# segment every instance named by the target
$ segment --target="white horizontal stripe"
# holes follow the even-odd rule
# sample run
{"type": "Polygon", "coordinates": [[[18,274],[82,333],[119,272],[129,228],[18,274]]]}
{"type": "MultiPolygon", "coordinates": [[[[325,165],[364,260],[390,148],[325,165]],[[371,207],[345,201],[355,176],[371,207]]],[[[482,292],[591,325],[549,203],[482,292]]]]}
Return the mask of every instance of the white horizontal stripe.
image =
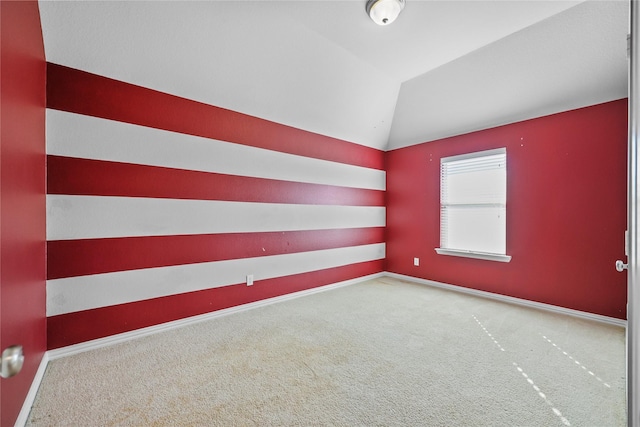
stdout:
{"type": "Polygon", "coordinates": [[[258,286],[261,280],[320,270],[385,258],[385,244],[376,244],[262,257],[154,268],[50,280],[47,281],[47,315],[50,316],[125,303],[242,283],[244,283],[247,274],[254,274],[254,286],[258,286]]]}
{"type": "Polygon", "coordinates": [[[51,240],[191,234],[281,231],[375,227],[385,226],[385,207],[356,206],[308,205],[169,199],[58,195],[47,195],[47,239],[51,240]]]}
{"type": "Polygon", "coordinates": [[[63,347],[48,351],[44,354],[50,361],[125,342],[163,332],[215,319],[282,302],[290,301],[294,299],[332,290],[384,277],[384,273],[373,274],[291,293],[223,309],[159,324],[126,332],[63,347]]]}
{"type": "Polygon", "coordinates": [[[47,109],[46,125],[47,131],[47,154],[193,170],[272,179],[370,189],[385,190],[385,171],[301,156],[152,128],[56,110],[47,109]]]}

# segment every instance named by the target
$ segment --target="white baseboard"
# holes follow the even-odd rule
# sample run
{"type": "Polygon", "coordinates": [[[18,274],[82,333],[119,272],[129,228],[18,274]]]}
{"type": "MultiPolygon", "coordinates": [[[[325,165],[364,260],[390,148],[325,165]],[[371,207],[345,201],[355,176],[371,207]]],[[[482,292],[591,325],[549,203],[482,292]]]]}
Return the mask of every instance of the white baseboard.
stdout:
{"type": "Polygon", "coordinates": [[[45,373],[49,361],[147,336],[248,310],[294,299],[386,276],[420,284],[524,306],[596,321],[626,328],[627,322],[624,320],[556,306],[453,285],[389,272],[383,272],[280,296],[187,318],[94,340],[52,350],[45,352],[15,424],[16,427],[22,427],[26,424],[32,406],[45,373]]]}
{"type": "Polygon", "coordinates": [[[284,295],[237,306],[179,320],[169,322],[153,326],[72,345],[48,351],[48,356],[49,360],[55,360],[64,357],[120,343],[170,330],[229,315],[280,302],[288,301],[293,299],[350,285],[381,277],[385,274],[383,272],[374,274],[332,284],[309,289],[284,295]]]}
{"type": "Polygon", "coordinates": [[[626,328],[627,324],[626,320],[585,312],[552,305],[488,292],[424,279],[389,272],[385,272],[384,275],[390,277],[439,288],[472,295],[504,302],[543,310],[596,321],[626,328]]]}
{"type": "Polygon", "coordinates": [[[624,320],[566,308],[488,292],[394,273],[384,272],[297,292],[204,314],[161,324],[85,342],[48,351],[46,355],[48,361],[120,343],[150,335],[233,314],[260,307],[342,287],[386,276],[449,290],[473,295],[519,305],[601,322],[617,326],[626,327],[627,322],[624,320]]]}
{"type": "Polygon", "coordinates": [[[64,357],[120,343],[201,322],[248,310],[294,299],[305,296],[355,284],[377,278],[382,277],[385,273],[378,273],[318,287],[259,301],[187,318],[115,335],[52,350],[45,352],[33,380],[14,427],[24,427],[27,421],[33,404],[49,362],[64,357]]]}
{"type": "Polygon", "coordinates": [[[27,422],[30,412],[46,370],[49,360],[48,353],[45,351],[41,360],[29,390],[22,406],[21,410],[15,423],[15,427],[23,427],[27,422]]]}

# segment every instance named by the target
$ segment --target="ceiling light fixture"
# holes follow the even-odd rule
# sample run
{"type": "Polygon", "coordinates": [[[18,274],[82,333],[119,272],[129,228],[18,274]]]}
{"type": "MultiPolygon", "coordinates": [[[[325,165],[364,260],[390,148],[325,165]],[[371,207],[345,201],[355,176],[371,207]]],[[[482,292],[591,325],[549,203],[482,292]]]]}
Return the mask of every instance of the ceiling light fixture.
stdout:
{"type": "Polygon", "coordinates": [[[391,24],[398,16],[404,7],[405,5],[405,0],[367,0],[366,7],[366,12],[375,23],[382,26],[391,24]]]}

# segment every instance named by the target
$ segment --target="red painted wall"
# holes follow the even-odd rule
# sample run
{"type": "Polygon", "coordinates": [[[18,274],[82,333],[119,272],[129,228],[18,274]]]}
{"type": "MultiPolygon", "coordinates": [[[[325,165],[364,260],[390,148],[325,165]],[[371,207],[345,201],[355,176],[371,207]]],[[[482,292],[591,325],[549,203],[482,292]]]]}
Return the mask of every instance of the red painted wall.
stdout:
{"type": "Polygon", "coordinates": [[[47,70],[47,105],[51,108],[181,133],[226,141],[261,148],[321,159],[379,169],[383,169],[383,156],[381,151],[321,135],[218,107],[161,92],[60,65],[49,63],[47,70]]]}
{"type": "Polygon", "coordinates": [[[2,350],[8,345],[19,344],[24,346],[25,360],[23,370],[15,377],[0,380],[0,398],[1,426],[10,426],[14,424],[46,348],[45,285],[45,58],[37,1],[10,2],[3,0],[0,4],[1,24],[1,107],[0,166],[1,181],[0,194],[0,259],[0,341],[2,350]]]}
{"type": "Polygon", "coordinates": [[[387,271],[618,318],[626,319],[626,274],[617,273],[614,267],[615,259],[624,259],[624,232],[626,228],[626,187],[627,99],[607,103],[418,145],[391,151],[386,154],[387,174],[387,271]],[[511,263],[505,263],[439,255],[433,250],[439,245],[439,170],[442,157],[501,147],[507,147],[507,253],[513,257],[511,263]],[[413,267],[413,257],[420,257],[420,267],[413,267]]]}
{"type": "MultiPolygon", "coordinates": [[[[301,159],[307,158],[323,160],[380,171],[384,169],[384,153],[378,150],[308,132],[254,117],[63,66],[49,63],[47,67],[47,105],[49,109],[163,130],[294,155],[301,159]]],[[[126,236],[51,240],[47,242],[47,278],[50,282],[73,278],[83,283],[83,289],[91,288],[86,277],[137,270],[144,281],[148,269],[354,247],[384,243],[384,227],[361,226],[352,228],[281,231],[225,232],[214,234],[126,236]]],[[[282,180],[110,161],[99,158],[82,158],[50,153],[47,157],[47,192],[51,195],[76,196],[96,196],[108,204],[111,197],[285,204],[299,206],[323,206],[384,207],[384,190],[326,185],[293,180],[282,180]]],[[[384,259],[376,259],[342,266],[256,281],[251,288],[242,283],[148,299],[134,297],[135,292],[121,291],[125,303],[48,315],[48,349],[56,348],[302,290],[356,278],[383,271],[384,259]]],[[[183,156],[194,156],[184,149],[183,156]]],[[[140,282],[129,284],[134,289],[140,282]]]]}

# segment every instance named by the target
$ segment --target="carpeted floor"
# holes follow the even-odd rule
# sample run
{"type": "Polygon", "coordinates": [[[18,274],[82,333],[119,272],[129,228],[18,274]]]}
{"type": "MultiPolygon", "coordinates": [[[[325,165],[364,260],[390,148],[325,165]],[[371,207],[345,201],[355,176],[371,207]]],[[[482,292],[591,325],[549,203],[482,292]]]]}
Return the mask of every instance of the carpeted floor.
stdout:
{"type": "Polygon", "coordinates": [[[386,277],[240,313],[53,361],[49,365],[28,420],[28,426],[490,426],[579,426],[610,427],[626,425],[625,378],[625,333],[623,328],[497,302],[386,277]]]}

